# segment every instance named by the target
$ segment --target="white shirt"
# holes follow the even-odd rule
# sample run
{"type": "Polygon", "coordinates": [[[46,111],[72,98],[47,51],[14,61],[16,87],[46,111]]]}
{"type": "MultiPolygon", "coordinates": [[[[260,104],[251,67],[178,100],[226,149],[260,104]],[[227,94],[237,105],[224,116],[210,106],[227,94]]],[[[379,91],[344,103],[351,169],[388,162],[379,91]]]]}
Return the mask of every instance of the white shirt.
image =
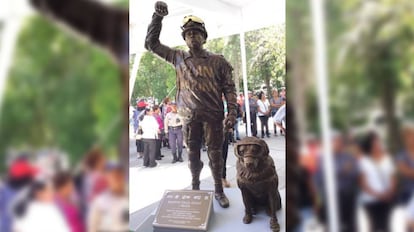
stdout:
{"type": "MultiPolygon", "coordinates": [[[[365,175],[365,180],[368,186],[373,190],[380,193],[385,193],[390,187],[392,178],[395,172],[395,168],[393,163],[389,155],[385,155],[381,160],[375,162],[372,158],[366,157],[362,157],[360,161],[360,166],[361,174],[365,175]]],[[[361,197],[362,202],[366,203],[373,202],[378,200],[377,198],[363,191],[361,197]]]]}
{"type": "Polygon", "coordinates": [[[258,111],[258,116],[263,116],[266,115],[260,112],[260,111],[265,112],[267,112],[269,110],[270,104],[268,100],[267,99],[263,102],[262,100],[258,100],[257,103],[260,110],[259,112],[258,111]]]}
{"type": "Polygon", "coordinates": [[[128,218],[123,217],[128,215],[128,209],[129,205],[127,197],[123,195],[121,196],[113,194],[107,191],[98,196],[92,203],[89,213],[88,218],[88,232],[111,231],[129,231],[129,225],[128,218]]]}
{"type": "Polygon", "coordinates": [[[44,232],[71,232],[61,212],[56,205],[52,202],[47,203],[41,202],[31,202],[28,206],[27,210],[25,214],[22,218],[16,220],[13,227],[14,227],[13,231],[24,232],[35,232],[39,231],[44,232]]]}
{"type": "Polygon", "coordinates": [[[286,117],[286,104],[285,104],[281,106],[276,113],[273,118],[274,122],[277,123],[282,123],[282,121],[284,121],[286,117]]]}
{"type": "Polygon", "coordinates": [[[414,196],[412,196],[411,199],[406,207],[405,211],[406,215],[406,220],[409,221],[414,221],[414,196]]]}
{"type": "Polygon", "coordinates": [[[140,123],[140,127],[141,127],[143,132],[142,137],[144,139],[157,139],[158,135],[159,124],[158,123],[154,117],[149,115],[145,115],[143,119],[140,123]]]}
{"type": "Polygon", "coordinates": [[[168,132],[168,127],[173,127],[182,126],[182,122],[180,117],[179,117],[178,113],[170,112],[166,115],[164,122],[164,129],[167,134],[168,132]]]}

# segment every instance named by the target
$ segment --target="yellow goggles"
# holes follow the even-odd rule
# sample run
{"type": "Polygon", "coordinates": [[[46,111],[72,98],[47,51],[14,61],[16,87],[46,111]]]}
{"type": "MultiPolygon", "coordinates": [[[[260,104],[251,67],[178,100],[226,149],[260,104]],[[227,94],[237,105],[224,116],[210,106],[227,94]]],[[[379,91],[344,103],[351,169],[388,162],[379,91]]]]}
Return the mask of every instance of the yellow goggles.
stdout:
{"type": "Polygon", "coordinates": [[[185,27],[186,24],[190,22],[195,22],[203,25],[204,27],[204,21],[200,18],[196,16],[190,15],[184,17],[182,27],[185,27]]]}

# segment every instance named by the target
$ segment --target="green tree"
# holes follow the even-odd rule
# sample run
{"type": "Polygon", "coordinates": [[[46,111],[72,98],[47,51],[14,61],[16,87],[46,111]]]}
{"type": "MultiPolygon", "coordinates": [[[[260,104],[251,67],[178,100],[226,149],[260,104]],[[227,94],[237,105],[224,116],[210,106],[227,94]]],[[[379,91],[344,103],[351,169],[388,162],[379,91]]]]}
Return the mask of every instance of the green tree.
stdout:
{"type": "Polygon", "coordinates": [[[286,76],[285,66],[286,66],[285,27],[286,25],[283,24],[276,27],[270,27],[247,33],[249,48],[255,51],[253,56],[249,60],[249,73],[253,86],[259,86],[264,82],[267,88],[267,96],[271,97],[271,86],[279,88],[285,86],[286,76]]]}
{"type": "Polygon", "coordinates": [[[339,55],[346,58],[346,62],[341,63],[342,67],[346,67],[349,63],[354,64],[357,59],[361,66],[356,70],[364,79],[357,82],[357,85],[361,85],[365,88],[363,97],[373,100],[379,99],[379,104],[384,114],[387,127],[387,138],[389,147],[392,152],[396,151],[399,145],[399,125],[396,114],[397,110],[397,100],[399,94],[403,94],[402,89],[402,82],[404,78],[403,71],[411,66],[413,54],[413,47],[412,42],[414,30],[414,23],[413,25],[411,10],[414,5],[411,1],[400,0],[400,1],[374,1],[365,2],[351,6],[348,12],[353,16],[349,21],[350,28],[346,32],[341,41],[343,49],[339,55]]]}
{"type": "Polygon", "coordinates": [[[118,69],[104,52],[84,41],[80,41],[75,37],[58,29],[47,20],[39,16],[34,16],[27,20],[19,36],[12,66],[8,77],[0,121],[0,153],[4,155],[8,148],[26,148],[57,147],[70,154],[71,161],[78,161],[83,154],[95,144],[100,144],[107,153],[114,155],[120,134],[121,88],[118,78],[118,69]]]}

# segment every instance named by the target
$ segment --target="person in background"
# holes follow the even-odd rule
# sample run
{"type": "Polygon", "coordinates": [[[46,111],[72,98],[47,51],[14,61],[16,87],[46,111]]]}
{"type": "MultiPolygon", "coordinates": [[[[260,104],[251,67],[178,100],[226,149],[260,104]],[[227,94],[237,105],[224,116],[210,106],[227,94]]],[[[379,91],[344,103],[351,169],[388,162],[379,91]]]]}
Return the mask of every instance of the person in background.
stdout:
{"type": "Polygon", "coordinates": [[[157,166],[156,159],[156,141],[158,137],[159,131],[159,125],[155,118],[154,119],[152,110],[147,108],[145,111],[146,112],[144,117],[140,124],[141,130],[142,128],[142,138],[144,146],[144,156],[143,165],[146,167],[155,167],[157,166]]]}
{"type": "Polygon", "coordinates": [[[318,169],[319,156],[321,151],[321,145],[319,140],[315,135],[311,134],[306,138],[306,139],[304,148],[302,149],[300,158],[299,159],[300,164],[305,168],[310,175],[314,176],[316,172],[318,169]]]}
{"type": "Polygon", "coordinates": [[[236,137],[231,139],[235,142],[237,140],[242,140],[240,139],[239,130],[239,125],[241,120],[243,116],[242,109],[241,105],[238,102],[237,105],[237,115],[236,122],[233,129],[234,131],[234,136],[236,137]]]}
{"type": "MultiPolygon", "coordinates": [[[[248,96],[250,113],[250,117],[251,121],[250,124],[252,136],[257,136],[257,107],[258,109],[257,101],[253,96],[253,95],[252,91],[249,91],[248,96]]],[[[246,133],[247,131],[247,120],[246,113],[247,115],[246,108],[244,107],[245,116],[244,119],[246,123],[246,133]]]]}
{"type": "MultiPolygon", "coordinates": [[[[271,112],[271,116],[273,117],[281,106],[282,106],[283,102],[282,98],[280,97],[277,89],[274,89],[272,92],[272,98],[270,100],[271,112]]],[[[277,126],[274,126],[274,135],[277,136],[277,126]]]]}
{"type": "MultiPolygon", "coordinates": [[[[286,92],[286,88],[284,87],[283,86],[280,93],[280,97],[283,101],[283,104],[286,104],[286,97],[287,99],[286,92]]],[[[285,128],[283,127],[283,123],[282,126],[278,126],[280,127],[280,133],[283,135],[285,132],[285,128]]]]}
{"type": "Polygon", "coordinates": [[[161,148],[163,136],[164,130],[164,125],[163,120],[160,114],[160,109],[158,105],[156,105],[152,107],[153,113],[153,115],[157,122],[159,126],[159,128],[158,126],[159,132],[156,141],[156,160],[161,160],[163,156],[161,153],[161,148]]]}
{"type": "Polygon", "coordinates": [[[133,130],[134,132],[137,131],[138,127],[138,112],[136,108],[132,106],[130,106],[130,116],[132,113],[132,116],[130,120],[130,124],[133,126],[133,130]]]}
{"type": "Polygon", "coordinates": [[[183,141],[182,122],[177,112],[176,102],[172,102],[174,103],[171,103],[171,112],[168,113],[165,118],[164,123],[164,129],[166,134],[168,134],[169,138],[169,143],[170,145],[173,158],[172,163],[176,163],[177,161],[182,162],[183,162],[182,154],[183,148],[183,141]],[[177,154],[177,149],[178,151],[178,157],[177,154]]]}
{"type": "Polygon", "coordinates": [[[241,115],[239,123],[240,123],[245,116],[245,98],[243,93],[240,93],[237,99],[237,102],[239,105],[241,113],[241,115]]]}
{"type": "Polygon", "coordinates": [[[13,214],[12,210],[13,204],[20,193],[28,187],[33,181],[38,171],[29,161],[26,155],[22,154],[13,161],[9,167],[7,176],[4,185],[0,187],[0,232],[12,232],[13,214]]]}
{"type": "Polygon", "coordinates": [[[259,100],[257,102],[258,108],[257,106],[258,114],[259,118],[261,122],[261,138],[264,138],[266,133],[267,138],[268,137],[270,137],[269,129],[268,124],[268,120],[270,113],[270,106],[269,102],[266,98],[266,95],[262,92],[260,92],[258,96],[259,100]],[[266,128],[266,132],[265,130],[266,128]]]}
{"type": "Polygon", "coordinates": [[[163,100],[161,110],[162,114],[162,118],[165,119],[166,115],[171,111],[171,104],[170,106],[171,101],[169,97],[167,97],[163,100]]]}
{"type": "Polygon", "coordinates": [[[300,232],[305,231],[305,226],[307,222],[311,219],[316,217],[318,211],[317,204],[317,196],[315,184],[313,180],[313,176],[304,164],[301,162],[297,170],[297,177],[298,192],[301,193],[300,197],[298,202],[297,202],[299,210],[301,222],[299,227],[296,231],[300,232]]]}
{"type": "Polygon", "coordinates": [[[280,97],[285,100],[286,100],[286,88],[284,87],[281,88],[280,97]]]}
{"type": "MultiPolygon", "coordinates": [[[[166,97],[163,102],[162,107],[162,116],[163,122],[165,119],[167,114],[172,110],[170,98],[168,97],[166,97]]],[[[168,147],[170,150],[169,139],[168,141],[168,136],[166,133],[165,135],[162,142],[163,147],[168,147]]]]}
{"type": "Polygon", "coordinates": [[[273,121],[275,125],[275,127],[279,127],[282,135],[285,134],[285,129],[283,125],[284,120],[285,122],[286,116],[286,104],[284,100],[283,99],[283,103],[282,106],[281,106],[273,117],[273,121]]]}
{"type": "Polygon", "coordinates": [[[86,169],[83,185],[83,198],[82,205],[87,212],[89,203],[93,201],[95,197],[101,193],[108,186],[104,177],[104,169],[106,164],[106,160],[105,156],[100,148],[95,147],[90,150],[86,155],[85,159],[86,169]]]}
{"type": "Polygon", "coordinates": [[[242,94],[241,92],[237,98],[237,103],[241,106],[241,110],[244,106],[244,97],[243,92],[242,94]]]}
{"type": "Polygon", "coordinates": [[[414,232],[414,197],[411,197],[411,198],[405,209],[406,213],[405,215],[407,224],[406,227],[407,231],[410,232],[414,232]]]}
{"type": "Polygon", "coordinates": [[[379,232],[390,231],[389,225],[391,209],[392,209],[392,201],[395,195],[396,186],[395,169],[392,159],[385,151],[377,134],[371,131],[362,142],[362,149],[366,156],[360,159],[361,179],[361,184],[362,190],[361,199],[368,216],[370,227],[370,231],[379,232]]]}
{"type": "Polygon", "coordinates": [[[354,156],[357,160],[359,160],[364,157],[364,152],[362,151],[361,142],[361,138],[357,137],[353,137],[350,141],[348,145],[348,152],[354,156]]]}
{"type": "Polygon", "coordinates": [[[84,222],[81,215],[79,206],[76,201],[77,197],[74,190],[74,185],[71,173],[61,172],[56,174],[53,181],[56,194],[55,195],[55,201],[58,207],[63,214],[66,222],[69,227],[71,232],[85,232],[85,227],[84,222]]]}
{"type": "Polygon", "coordinates": [[[108,164],[105,171],[105,176],[108,183],[108,189],[100,194],[92,203],[90,211],[88,215],[87,232],[116,231],[129,231],[128,191],[127,190],[124,169],[118,164],[108,164]]]}
{"type": "Polygon", "coordinates": [[[142,120],[144,115],[145,115],[145,109],[147,105],[144,100],[142,100],[138,102],[137,107],[137,128],[134,132],[136,135],[136,141],[137,153],[138,159],[143,158],[143,154],[144,150],[143,147],[142,134],[140,134],[139,125],[139,124],[142,120]]]}
{"type": "Polygon", "coordinates": [[[407,204],[411,198],[414,192],[414,125],[410,125],[406,124],[403,128],[401,133],[404,144],[404,149],[397,154],[396,161],[396,165],[400,175],[400,188],[398,194],[398,199],[399,203],[403,204],[407,204]]]}
{"type": "MultiPolygon", "coordinates": [[[[359,187],[360,173],[358,162],[352,155],[347,153],[345,149],[343,136],[337,132],[333,132],[332,144],[334,157],[335,180],[337,184],[337,196],[340,219],[340,232],[354,232],[358,231],[357,226],[357,203],[359,191],[358,192],[359,187]]],[[[324,169],[323,171],[322,159],[320,159],[317,172],[315,177],[316,183],[318,187],[320,199],[328,199],[324,192],[325,188],[324,169]]],[[[326,217],[327,207],[326,202],[319,202],[318,207],[320,218],[323,223],[326,223],[327,215],[326,217]]]]}
{"type": "Polygon", "coordinates": [[[15,206],[16,218],[14,222],[12,231],[19,232],[32,232],[36,231],[47,232],[70,232],[70,229],[65,220],[61,212],[55,203],[54,198],[54,190],[51,181],[45,180],[36,180],[31,185],[27,197],[15,206]]]}

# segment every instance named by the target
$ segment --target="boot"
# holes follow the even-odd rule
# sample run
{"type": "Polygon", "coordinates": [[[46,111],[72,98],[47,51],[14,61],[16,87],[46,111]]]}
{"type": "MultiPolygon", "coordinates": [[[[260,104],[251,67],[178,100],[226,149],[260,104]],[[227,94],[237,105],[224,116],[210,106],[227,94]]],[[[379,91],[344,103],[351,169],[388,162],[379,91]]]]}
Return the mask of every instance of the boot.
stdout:
{"type": "Polygon", "coordinates": [[[227,197],[226,196],[223,191],[222,184],[220,183],[219,185],[215,184],[215,198],[218,202],[221,207],[224,208],[228,208],[229,206],[229,201],[227,197]]]}
{"type": "Polygon", "coordinates": [[[209,163],[215,184],[215,198],[218,202],[221,207],[225,208],[229,207],[229,201],[227,197],[225,195],[223,191],[222,177],[223,165],[223,161],[222,159],[218,159],[217,157],[221,158],[222,156],[222,151],[220,150],[214,150],[216,151],[211,150],[208,154],[209,155],[210,163],[209,163]]]}
{"type": "Polygon", "coordinates": [[[189,162],[189,167],[191,171],[192,175],[192,190],[200,190],[200,174],[203,167],[203,162],[201,161],[198,162],[200,163],[189,162]]]}
{"type": "Polygon", "coordinates": [[[173,161],[172,162],[173,164],[177,162],[177,157],[176,153],[173,153],[173,161]]]}
{"type": "Polygon", "coordinates": [[[183,162],[182,153],[179,153],[178,157],[178,161],[181,162],[183,162]]]}

